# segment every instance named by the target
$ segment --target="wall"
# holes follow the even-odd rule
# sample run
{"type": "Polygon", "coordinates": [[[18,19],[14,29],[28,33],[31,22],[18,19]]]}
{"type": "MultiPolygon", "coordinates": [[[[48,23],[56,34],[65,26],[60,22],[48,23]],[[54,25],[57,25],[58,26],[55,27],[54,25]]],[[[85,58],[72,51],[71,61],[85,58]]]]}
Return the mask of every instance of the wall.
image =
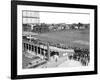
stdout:
{"type": "MultiPolygon", "coordinates": [[[[0,58],[0,64],[1,62],[0,67],[0,80],[10,80],[10,64],[11,66],[10,62],[11,60],[10,53],[11,55],[10,50],[11,52],[10,48],[11,49],[10,47],[11,41],[10,37],[11,39],[11,33],[10,35],[11,29],[11,24],[10,26],[11,22],[11,14],[10,7],[11,3],[10,5],[10,0],[0,0],[0,55],[1,53],[0,58]]],[[[100,78],[100,74],[97,75],[93,75],[77,76],[73,76],[61,77],[49,78],[33,79],[30,80],[99,80],[100,78]]],[[[79,4],[93,4],[98,5],[98,10],[99,8],[98,14],[100,14],[100,5],[99,6],[100,0],[35,0],[38,1],[52,2],[63,3],[72,3],[76,4],[74,3],[79,4]]],[[[98,34],[100,34],[100,27],[98,27],[98,32],[99,30],[98,34]]],[[[100,54],[98,54],[98,60],[100,61],[100,54]]],[[[99,52],[97,53],[100,53],[100,45],[98,45],[99,49],[98,50],[99,52]]],[[[100,20],[100,15],[98,17],[98,23],[100,20]]],[[[98,66],[99,67],[100,67],[100,62],[97,62],[99,63],[98,66]]],[[[99,36],[98,41],[100,41],[100,37],[99,36]]],[[[100,26],[100,23],[97,25],[100,26]]],[[[100,73],[100,69],[99,68],[99,73],[100,73]]],[[[100,42],[97,43],[100,44],[100,42]]],[[[30,79],[25,79],[28,80],[30,79]]]]}

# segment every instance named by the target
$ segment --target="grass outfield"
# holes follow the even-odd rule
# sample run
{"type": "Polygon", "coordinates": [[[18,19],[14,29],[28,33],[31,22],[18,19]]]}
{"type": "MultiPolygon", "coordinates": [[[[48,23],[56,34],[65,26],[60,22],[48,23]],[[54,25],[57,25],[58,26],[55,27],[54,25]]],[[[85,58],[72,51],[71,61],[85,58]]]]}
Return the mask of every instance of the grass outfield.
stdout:
{"type": "Polygon", "coordinates": [[[38,35],[37,35],[34,37],[41,39],[39,40],[54,42],[55,43],[59,43],[66,44],[66,46],[78,47],[83,48],[88,48],[89,50],[89,30],[68,30],[66,31],[58,31],[54,32],[42,33],[38,35]]]}

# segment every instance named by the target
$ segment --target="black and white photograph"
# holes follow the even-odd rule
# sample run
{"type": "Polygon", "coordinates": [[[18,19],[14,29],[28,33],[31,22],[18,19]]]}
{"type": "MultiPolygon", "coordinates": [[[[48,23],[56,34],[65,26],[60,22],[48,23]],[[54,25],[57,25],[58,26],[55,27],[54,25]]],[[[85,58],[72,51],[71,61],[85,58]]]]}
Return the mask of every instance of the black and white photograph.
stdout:
{"type": "Polygon", "coordinates": [[[89,51],[90,41],[89,39],[90,35],[90,19],[89,21],[90,16],[88,13],[84,13],[64,12],[59,12],[35,11],[26,10],[22,11],[22,28],[23,26],[22,33],[22,65],[23,69],[27,69],[31,68],[35,69],[36,68],[49,68],[56,67],[54,68],[65,67],[74,67],[85,66],[89,66],[90,60],[90,49],[89,51]]]}
{"type": "Polygon", "coordinates": [[[95,14],[96,16],[95,10],[95,6],[92,6],[92,8],[88,7],[90,6],[85,7],[85,6],[80,7],[73,5],[76,7],[71,7],[66,4],[63,4],[67,6],[66,7],[59,3],[59,4],[54,3],[56,4],[51,3],[47,5],[46,3],[42,3],[40,6],[38,2],[37,3],[33,2],[33,6],[32,3],[28,3],[31,5],[27,5],[27,1],[26,4],[26,6],[23,2],[24,5],[17,5],[16,11],[17,10],[16,16],[17,34],[16,32],[17,38],[17,54],[16,52],[17,60],[16,58],[17,64],[17,75],[33,75],[44,74],[42,75],[48,74],[53,75],[51,74],[62,73],[66,73],[66,75],[71,73],[73,74],[78,72],[82,72],[79,74],[86,72],[92,74],[91,72],[97,70],[95,69],[96,67],[96,48],[95,35],[96,21],[95,14]]]}

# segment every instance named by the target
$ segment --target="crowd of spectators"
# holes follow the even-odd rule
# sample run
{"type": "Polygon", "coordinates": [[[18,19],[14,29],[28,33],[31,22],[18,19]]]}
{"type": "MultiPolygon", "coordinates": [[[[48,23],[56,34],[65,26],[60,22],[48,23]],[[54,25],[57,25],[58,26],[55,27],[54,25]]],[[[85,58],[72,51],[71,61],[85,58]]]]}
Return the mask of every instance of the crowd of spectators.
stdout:
{"type": "Polygon", "coordinates": [[[78,48],[80,49],[74,49],[75,53],[74,54],[69,56],[69,59],[71,59],[81,62],[82,65],[84,66],[88,66],[90,59],[90,54],[89,49],[82,49],[78,48]]]}
{"type": "MultiPolygon", "coordinates": [[[[74,54],[69,56],[69,59],[77,60],[77,61],[81,62],[83,66],[87,66],[89,64],[90,58],[90,54],[89,49],[82,48],[74,47],[67,46],[63,44],[59,43],[48,42],[50,46],[53,46],[58,48],[67,49],[74,49],[74,54]]],[[[41,45],[45,45],[47,44],[43,42],[43,44],[41,40],[34,40],[33,38],[32,42],[37,43],[41,45]]],[[[23,37],[24,41],[26,38],[27,37],[23,37]]]]}

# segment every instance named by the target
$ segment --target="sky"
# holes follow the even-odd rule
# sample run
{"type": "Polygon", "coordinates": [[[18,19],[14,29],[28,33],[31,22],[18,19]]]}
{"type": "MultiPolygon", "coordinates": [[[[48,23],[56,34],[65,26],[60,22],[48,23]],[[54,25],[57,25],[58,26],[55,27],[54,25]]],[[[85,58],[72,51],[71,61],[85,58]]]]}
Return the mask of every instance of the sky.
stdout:
{"type": "Polygon", "coordinates": [[[40,19],[40,23],[49,23],[47,24],[52,23],[64,23],[69,24],[82,22],[80,23],[90,23],[89,17],[91,16],[89,14],[85,14],[77,13],[79,14],[75,13],[61,13],[47,12],[41,12],[39,13],[40,19]]]}

